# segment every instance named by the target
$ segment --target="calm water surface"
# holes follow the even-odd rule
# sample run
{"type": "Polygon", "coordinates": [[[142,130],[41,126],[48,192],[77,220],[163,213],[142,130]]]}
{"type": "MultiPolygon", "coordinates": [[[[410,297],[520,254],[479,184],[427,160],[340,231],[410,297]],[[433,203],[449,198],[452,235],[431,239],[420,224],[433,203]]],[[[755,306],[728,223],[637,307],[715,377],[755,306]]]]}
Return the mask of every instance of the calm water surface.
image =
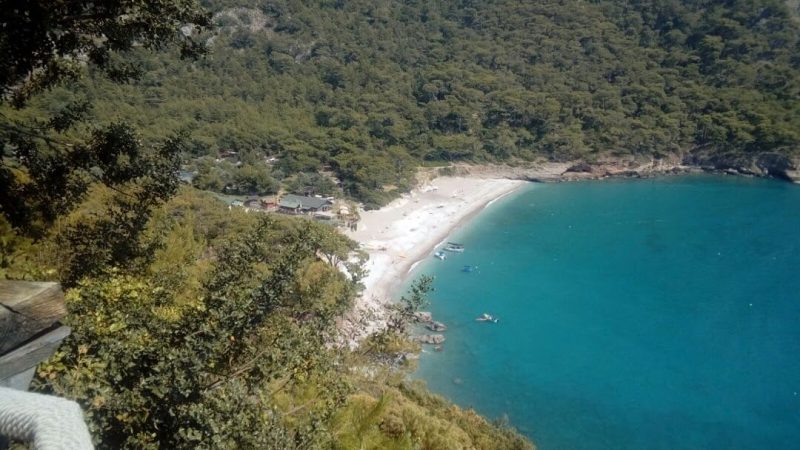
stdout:
{"type": "Polygon", "coordinates": [[[800,449],[800,187],[779,181],[703,176],[650,180],[586,182],[530,186],[490,206],[474,222],[451,237],[466,244],[467,251],[442,261],[430,259],[414,272],[436,275],[431,311],[449,326],[444,352],[425,352],[415,376],[427,381],[431,389],[493,418],[505,416],[542,449],[800,449]],[[486,312],[500,317],[499,324],[474,322],[475,317],[486,312]],[[463,265],[478,265],[472,273],[461,272],[463,265]]]}

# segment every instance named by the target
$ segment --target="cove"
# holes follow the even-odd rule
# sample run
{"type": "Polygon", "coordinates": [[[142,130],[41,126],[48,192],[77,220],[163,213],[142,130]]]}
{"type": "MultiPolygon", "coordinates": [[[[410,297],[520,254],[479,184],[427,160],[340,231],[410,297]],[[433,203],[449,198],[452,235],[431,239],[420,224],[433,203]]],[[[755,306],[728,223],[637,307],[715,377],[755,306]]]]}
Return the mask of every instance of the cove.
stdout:
{"type": "Polygon", "coordinates": [[[414,376],[456,403],[495,418],[505,417],[543,449],[659,449],[796,448],[800,439],[800,186],[772,180],[699,175],[642,180],[614,180],[553,184],[533,184],[493,204],[448,239],[465,244],[466,252],[449,254],[445,262],[431,258],[416,268],[409,279],[423,273],[436,276],[429,310],[449,327],[442,352],[426,348],[414,376]],[[497,324],[474,321],[484,311],[501,319],[497,324]],[[478,266],[471,272],[461,271],[465,265],[478,266]]]}

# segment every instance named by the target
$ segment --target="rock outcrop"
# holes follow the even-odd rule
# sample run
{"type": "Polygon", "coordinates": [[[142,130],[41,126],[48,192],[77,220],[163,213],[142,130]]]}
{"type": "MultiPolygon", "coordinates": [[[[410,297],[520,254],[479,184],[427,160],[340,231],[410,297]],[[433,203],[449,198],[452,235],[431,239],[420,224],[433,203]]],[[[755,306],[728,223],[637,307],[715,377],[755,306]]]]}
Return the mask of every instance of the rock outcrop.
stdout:
{"type": "Polygon", "coordinates": [[[600,159],[593,161],[554,162],[550,161],[522,162],[518,165],[508,165],[502,164],[473,166],[466,164],[458,164],[454,166],[454,171],[460,174],[489,178],[505,178],[539,182],[552,182],[600,179],[612,177],[627,178],[639,178],[704,171],[749,176],[770,177],[800,183],[800,159],[793,159],[783,154],[771,152],[767,152],[754,155],[709,153],[698,150],[684,156],[670,155],[661,158],[639,157],[631,157],[600,159]]]}
{"type": "Polygon", "coordinates": [[[417,322],[422,323],[428,323],[432,321],[432,316],[431,312],[423,311],[419,311],[414,313],[414,317],[417,322]]]}
{"type": "Polygon", "coordinates": [[[766,152],[753,155],[708,153],[699,151],[685,158],[685,162],[690,165],[697,166],[707,171],[716,171],[733,174],[776,178],[794,182],[800,182],[800,161],[794,160],[786,155],[773,152],[766,152]]]}
{"type": "Polygon", "coordinates": [[[433,321],[427,324],[426,323],[426,328],[431,331],[438,332],[446,331],[447,327],[444,323],[436,321],[433,321]]]}
{"type": "Polygon", "coordinates": [[[416,336],[416,341],[422,344],[439,345],[445,342],[446,339],[444,335],[438,334],[430,334],[426,335],[416,336]]]}

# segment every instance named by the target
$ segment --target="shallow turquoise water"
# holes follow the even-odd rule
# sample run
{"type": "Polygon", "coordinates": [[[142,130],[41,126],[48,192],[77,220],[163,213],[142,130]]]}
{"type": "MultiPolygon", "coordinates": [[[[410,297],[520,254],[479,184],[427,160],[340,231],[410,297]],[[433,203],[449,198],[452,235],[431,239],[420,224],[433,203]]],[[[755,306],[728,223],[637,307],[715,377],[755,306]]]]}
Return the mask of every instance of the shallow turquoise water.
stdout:
{"type": "Polygon", "coordinates": [[[495,419],[506,415],[511,423],[533,439],[541,449],[800,449],[800,187],[785,182],[727,177],[695,176],[649,180],[591,182],[533,185],[490,206],[470,224],[450,237],[466,244],[467,251],[442,261],[430,259],[414,272],[436,275],[431,311],[449,326],[444,351],[424,353],[415,376],[426,380],[433,390],[495,419]],[[498,324],[478,323],[473,319],[485,311],[501,318],[498,324]],[[466,264],[479,266],[473,273],[460,272],[466,264]]]}

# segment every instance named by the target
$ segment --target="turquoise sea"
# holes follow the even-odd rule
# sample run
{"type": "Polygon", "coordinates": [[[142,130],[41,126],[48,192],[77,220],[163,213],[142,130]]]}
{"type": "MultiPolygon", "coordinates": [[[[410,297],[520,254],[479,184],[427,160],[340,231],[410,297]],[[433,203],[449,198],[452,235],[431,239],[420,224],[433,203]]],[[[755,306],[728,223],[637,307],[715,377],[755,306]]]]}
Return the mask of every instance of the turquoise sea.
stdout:
{"type": "Polygon", "coordinates": [[[616,180],[554,184],[532,184],[492,205],[449,239],[465,243],[466,251],[441,261],[430,258],[413,272],[435,275],[431,312],[449,326],[443,352],[424,352],[415,376],[426,381],[432,390],[495,419],[505,417],[543,449],[800,449],[800,186],[772,180],[700,175],[644,180],[616,180]],[[483,312],[498,316],[497,325],[473,320],[483,312]],[[461,272],[464,265],[479,266],[472,273],[461,272]]]}

